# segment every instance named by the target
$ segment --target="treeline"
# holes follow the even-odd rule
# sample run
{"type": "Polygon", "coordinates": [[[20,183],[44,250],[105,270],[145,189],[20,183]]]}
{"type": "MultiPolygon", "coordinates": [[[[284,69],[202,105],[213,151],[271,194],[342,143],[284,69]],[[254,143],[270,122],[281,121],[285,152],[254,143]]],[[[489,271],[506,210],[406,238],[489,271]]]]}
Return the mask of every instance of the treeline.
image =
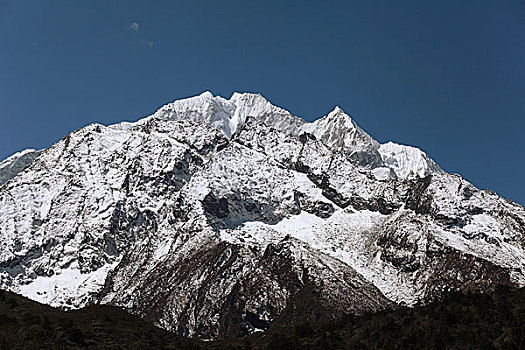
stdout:
{"type": "Polygon", "coordinates": [[[66,312],[34,302],[19,295],[10,292],[0,291],[0,350],[37,349],[164,349],[200,349],[200,342],[179,336],[158,328],[116,307],[104,306],[89,306],[80,310],[66,312]]]}
{"type": "Polygon", "coordinates": [[[92,306],[74,312],[64,312],[28,300],[15,294],[0,291],[0,349],[283,349],[501,349],[525,349],[525,289],[498,288],[493,294],[472,294],[450,293],[441,300],[428,305],[370,313],[358,316],[346,315],[337,320],[320,323],[300,323],[243,338],[216,342],[202,342],[178,336],[155,327],[117,308],[105,306],[92,306]]]}
{"type": "MultiPolygon", "coordinates": [[[[499,288],[492,294],[473,294],[451,293],[445,296],[441,301],[422,306],[370,313],[359,316],[347,315],[337,320],[321,324],[302,323],[285,329],[274,330],[251,344],[252,348],[269,349],[525,349],[525,289],[515,290],[507,288],[499,288]]],[[[218,346],[217,349],[225,349],[229,347],[218,346]]],[[[238,348],[242,349],[243,344],[237,344],[238,348]]]]}

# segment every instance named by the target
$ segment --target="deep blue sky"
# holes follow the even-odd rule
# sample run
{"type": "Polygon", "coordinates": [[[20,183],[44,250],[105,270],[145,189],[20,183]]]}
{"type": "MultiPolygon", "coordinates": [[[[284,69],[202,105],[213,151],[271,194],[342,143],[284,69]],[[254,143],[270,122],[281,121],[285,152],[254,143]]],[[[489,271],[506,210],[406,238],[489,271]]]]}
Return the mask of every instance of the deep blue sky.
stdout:
{"type": "Polygon", "coordinates": [[[228,98],[234,91],[259,92],[274,103],[308,120],[323,116],[337,104],[353,116],[356,122],[380,142],[391,140],[420,147],[448,172],[457,172],[481,188],[489,188],[520,203],[525,204],[525,4],[524,0],[466,1],[160,1],[16,1],[0,1],[0,159],[26,147],[42,148],[49,146],[73,130],[95,121],[107,124],[146,116],[167,102],[208,90],[228,98]]]}

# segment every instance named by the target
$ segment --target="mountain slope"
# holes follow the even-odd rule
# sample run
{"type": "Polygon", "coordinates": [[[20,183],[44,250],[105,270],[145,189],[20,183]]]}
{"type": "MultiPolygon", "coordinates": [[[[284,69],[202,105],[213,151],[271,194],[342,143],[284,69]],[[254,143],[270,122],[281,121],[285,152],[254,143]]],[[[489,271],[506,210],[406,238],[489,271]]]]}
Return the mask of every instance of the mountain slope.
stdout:
{"type": "Polygon", "coordinates": [[[0,163],[0,185],[8,181],[26,168],[41,152],[41,150],[27,149],[20,152],[18,152],[7,158],[0,163]]]}
{"type": "Polygon", "coordinates": [[[445,173],[419,149],[393,144],[380,145],[339,108],[313,123],[308,123],[271,104],[258,94],[235,94],[228,100],[208,93],[168,104],[152,115],[138,121],[107,126],[93,124],[76,131],[40,154],[27,168],[0,187],[0,285],[38,301],[68,309],[95,303],[114,304],[179,334],[206,339],[216,339],[245,335],[291,319],[332,318],[346,312],[358,313],[398,305],[412,305],[434,299],[450,289],[491,291],[498,284],[518,286],[525,285],[525,209],[488,191],[480,191],[459,176],[445,173]]]}

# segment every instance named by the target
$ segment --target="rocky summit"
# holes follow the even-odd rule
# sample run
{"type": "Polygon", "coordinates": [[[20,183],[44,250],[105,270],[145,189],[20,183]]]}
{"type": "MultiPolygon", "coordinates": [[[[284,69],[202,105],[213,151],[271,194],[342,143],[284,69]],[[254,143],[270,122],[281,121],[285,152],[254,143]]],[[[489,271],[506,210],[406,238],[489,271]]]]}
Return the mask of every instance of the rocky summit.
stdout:
{"type": "Polygon", "coordinates": [[[525,208],[492,192],[477,189],[459,175],[446,173],[420,149],[393,143],[380,144],[358,126],[351,117],[338,107],[311,124],[268,102],[260,94],[236,93],[229,99],[207,93],[167,104],[150,116],[131,123],[127,122],[106,126],[94,123],[74,132],[47,149],[17,153],[0,164],[0,287],[61,309],[75,309],[90,304],[107,304],[119,307],[178,334],[208,340],[241,336],[298,320],[329,319],[347,313],[360,313],[391,307],[429,302],[452,290],[492,291],[497,285],[525,286],[525,208]]]}

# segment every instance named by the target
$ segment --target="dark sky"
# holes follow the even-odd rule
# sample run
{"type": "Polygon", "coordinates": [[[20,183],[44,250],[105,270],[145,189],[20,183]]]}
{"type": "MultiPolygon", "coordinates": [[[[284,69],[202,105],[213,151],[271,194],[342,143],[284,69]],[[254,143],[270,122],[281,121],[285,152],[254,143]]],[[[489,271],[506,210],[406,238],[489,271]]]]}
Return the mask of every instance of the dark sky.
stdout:
{"type": "Polygon", "coordinates": [[[0,159],[26,147],[40,148],[48,147],[71,131],[96,121],[105,124],[145,117],[167,102],[208,90],[228,98],[234,91],[259,92],[275,104],[309,120],[321,117],[338,104],[379,142],[393,141],[421,147],[446,171],[459,173],[480,188],[491,188],[503,196],[525,204],[525,0],[470,1],[219,1],[14,1],[0,1],[0,159]]]}

